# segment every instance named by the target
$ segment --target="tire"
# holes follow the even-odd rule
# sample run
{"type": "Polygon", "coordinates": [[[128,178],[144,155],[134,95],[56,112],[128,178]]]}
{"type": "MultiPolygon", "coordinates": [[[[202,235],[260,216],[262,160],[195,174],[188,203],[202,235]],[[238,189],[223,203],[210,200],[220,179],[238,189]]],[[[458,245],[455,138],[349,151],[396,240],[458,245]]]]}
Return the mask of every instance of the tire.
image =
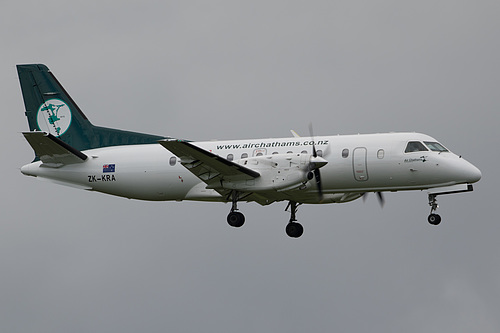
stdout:
{"type": "Polygon", "coordinates": [[[227,221],[230,226],[238,228],[242,226],[243,226],[244,222],[245,222],[245,218],[243,214],[239,212],[230,212],[227,217],[227,221]]]}
{"type": "Polygon", "coordinates": [[[432,225],[439,225],[441,221],[441,219],[440,215],[436,214],[430,214],[428,217],[428,222],[432,225]]]}
{"type": "Polygon", "coordinates": [[[300,223],[294,222],[290,222],[286,227],[286,232],[289,237],[295,238],[299,238],[303,233],[303,227],[300,223]]]}

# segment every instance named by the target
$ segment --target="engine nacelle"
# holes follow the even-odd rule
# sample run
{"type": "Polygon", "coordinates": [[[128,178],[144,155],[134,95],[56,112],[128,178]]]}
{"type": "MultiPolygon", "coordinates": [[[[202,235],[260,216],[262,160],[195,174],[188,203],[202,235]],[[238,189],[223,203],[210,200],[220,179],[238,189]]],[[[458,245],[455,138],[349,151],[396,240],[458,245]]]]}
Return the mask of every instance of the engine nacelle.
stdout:
{"type": "Polygon", "coordinates": [[[256,178],[238,179],[225,178],[220,183],[208,187],[212,188],[221,187],[227,189],[249,192],[253,192],[275,190],[285,190],[297,188],[304,185],[315,176],[311,173],[311,160],[314,158],[308,154],[275,154],[273,155],[259,156],[242,159],[234,161],[234,162],[256,171],[260,173],[260,177],[256,178]]]}

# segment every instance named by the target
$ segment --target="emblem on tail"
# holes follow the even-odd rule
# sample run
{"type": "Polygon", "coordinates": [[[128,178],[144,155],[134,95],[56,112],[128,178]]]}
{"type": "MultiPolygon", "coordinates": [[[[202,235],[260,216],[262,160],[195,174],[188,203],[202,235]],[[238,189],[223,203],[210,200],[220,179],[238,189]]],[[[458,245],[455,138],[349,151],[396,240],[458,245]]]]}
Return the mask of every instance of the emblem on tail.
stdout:
{"type": "Polygon", "coordinates": [[[40,105],[37,115],[37,123],[39,130],[47,132],[57,137],[58,137],[65,133],[71,125],[71,121],[72,117],[70,108],[64,101],[57,99],[50,99],[40,105]]]}

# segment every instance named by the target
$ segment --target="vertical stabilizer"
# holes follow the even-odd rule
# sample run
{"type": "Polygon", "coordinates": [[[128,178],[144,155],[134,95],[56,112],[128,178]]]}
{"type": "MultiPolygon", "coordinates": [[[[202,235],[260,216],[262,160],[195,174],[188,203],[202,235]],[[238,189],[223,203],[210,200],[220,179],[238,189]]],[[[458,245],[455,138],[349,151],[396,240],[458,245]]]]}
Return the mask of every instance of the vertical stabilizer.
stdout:
{"type": "Polygon", "coordinates": [[[109,146],[143,144],[155,143],[166,137],[101,127],[92,125],[71,97],[46,66],[41,64],[17,65],[18,73],[24,101],[30,131],[43,131],[51,134],[77,150],[83,150],[109,146]]]}

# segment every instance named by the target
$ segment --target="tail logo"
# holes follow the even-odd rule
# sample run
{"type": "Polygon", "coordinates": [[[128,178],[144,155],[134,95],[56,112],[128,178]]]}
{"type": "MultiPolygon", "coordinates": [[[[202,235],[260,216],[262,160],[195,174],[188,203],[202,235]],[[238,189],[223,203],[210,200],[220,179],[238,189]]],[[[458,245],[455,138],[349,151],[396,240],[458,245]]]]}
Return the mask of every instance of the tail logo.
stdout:
{"type": "Polygon", "coordinates": [[[46,101],[39,107],[37,115],[37,123],[39,130],[47,132],[57,137],[61,136],[67,131],[70,126],[72,117],[70,108],[65,102],[59,99],[51,99],[46,101]]]}

